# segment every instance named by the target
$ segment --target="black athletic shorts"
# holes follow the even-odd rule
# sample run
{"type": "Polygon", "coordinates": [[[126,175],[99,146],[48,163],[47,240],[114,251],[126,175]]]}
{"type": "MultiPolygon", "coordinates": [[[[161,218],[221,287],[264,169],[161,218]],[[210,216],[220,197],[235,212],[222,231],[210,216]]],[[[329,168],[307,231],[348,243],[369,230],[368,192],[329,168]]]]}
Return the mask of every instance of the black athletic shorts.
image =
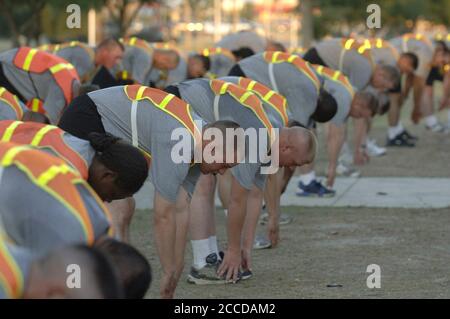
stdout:
{"type": "Polygon", "coordinates": [[[92,80],[91,83],[97,85],[102,89],[111,87],[121,85],[120,81],[115,78],[108,69],[103,66],[101,66],[97,71],[92,80]]]}
{"type": "Polygon", "coordinates": [[[179,90],[178,87],[173,85],[170,85],[165,88],[164,89],[165,92],[172,94],[181,99],[181,95],[179,90]]]}
{"type": "Polygon", "coordinates": [[[319,55],[316,49],[313,47],[308,50],[303,57],[304,60],[307,61],[312,64],[322,65],[323,66],[328,67],[326,64],[319,55]]]}
{"type": "Polygon", "coordinates": [[[432,67],[427,77],[426,81],[426,85],[428,86],[432,86],[435,80],[436,81],[443,81],[443,75],[438,67],[432,67]]]}
{"type": "Polygon", "coordinates": [[[90,132],[106,133],[102,123],[100,114],[98,113],[97,106],[87,94],[85,94],[74,98],[64,112],[59,122],[58,126],[65,131],[81,139],[88,140],[88,136],[90,132]]]}
{"type": "Polygon", "coordinates": [[[228,75],[230,76],[245,77],[246,77],[245,73],[243,71],[239,65],[240,64],[235,64],[230,71],[228,75]]]}

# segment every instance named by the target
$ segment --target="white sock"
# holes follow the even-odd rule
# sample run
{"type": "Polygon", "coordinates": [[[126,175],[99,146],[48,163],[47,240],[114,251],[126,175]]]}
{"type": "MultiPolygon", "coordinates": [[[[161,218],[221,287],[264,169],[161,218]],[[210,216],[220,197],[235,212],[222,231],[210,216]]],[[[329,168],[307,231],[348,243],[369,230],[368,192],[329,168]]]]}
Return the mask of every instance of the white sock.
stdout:
{"type": "Polygon", "coordinates": [[[308,185],[313,181],[316,179],[315,171],[314,170],[310,172],[309,173],[300,175],[300,180],[304,185],[308,185]]]}
{"type": "Polygon", "coordinates": [[[209,239],[202,239],[200,240],[191,240],[191,243],[193,251],[193,267],[198,270],[202,268],[206,265],[206,258],[211,252],[210,253],[210,248],[209,239]]]}
{"type": "Polygon", "coordinates": [[[393,139],[397,136],[404,131],[404,128],[401,122],[399,122],[396,126],[390,127],[388,129],[388,135],[389,139],[393,139]]]}
{"type": "Polygon", "coordinates": [[[224,210],[225,217],[228,217],[228,211],[229,210],[225,209],[224,210]]]}
{"type": "Polygon", "coordinates": [[[438,125],[438,120],[436,116],[435,115],[431,115],[425,118],[426,126],[430,128],[436,125],[437,123],[438,125]]]}
{"type": "Polygon", "coordinates": [[[216,253],[219,259],[219,252],[217,242],[217,238],[216,236],[212,236],[208,238],[209,244],[209,249],[211,253],[216,253]]]}

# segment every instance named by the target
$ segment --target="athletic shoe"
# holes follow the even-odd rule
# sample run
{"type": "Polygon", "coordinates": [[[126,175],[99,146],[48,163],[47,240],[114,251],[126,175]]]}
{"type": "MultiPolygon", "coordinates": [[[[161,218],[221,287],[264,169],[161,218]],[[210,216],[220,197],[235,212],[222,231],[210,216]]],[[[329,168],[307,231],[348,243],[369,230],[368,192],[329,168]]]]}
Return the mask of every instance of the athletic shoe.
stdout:
{"type": "Polygon", "coordinates": [[[222,278],[217,275],[217,270],[220,264],[220,261],[216,253],[212,253],[206,257],[206,265],[202,268],[198,270],[192,267],[187,279],[188,283],[199,285],[208,285],[223,284],[227,284],[228,282],[222,278]]]}
{"type": "Polygon", "coordinates": [[[371,157],[377,157],[385,155],[387,151],[386,148],[381,147],[377,145],[375,140],[373,139],[368,139],[366,144],[367,150],[367,154],[371,157]]]}
{"type": "Polygon", "coordinates": [[[391,147],[393,146],[398,147],[415,147],[415,143],[406,138],[401,135],[397,135],[395,138],[391,139],[388,138],[387,141],[386,146],[391,147]]]}
{"type": "Polygon", "coordinates": [[[445,127],[441,124],[440,123],[436,123],[436,124],[430,127],[428,126],[426,126],[426,129],[434,133],[443,133],[445,131],[445,127]]]}
{"type": "MultiPolygon", "coordinates": [[[[281,213],[279,217],[279,225],[286,225],[292,222],[293,220],[293,218],[288,215],[281,213]]],[[[267,224],[269,221],[269,214],[265,212],[261,214],[260,219],[260,224],[263,225],[267,224]]]]}
{"type": "Polygon", "coordinates": [[[360,176],[361,172],[350,165],[346,165],[345,163],[339,162],[337,166],[336,171],[337,175],[341,176],[350,177],[356,178],[360,176]]]}
{"type": "Polygon", "coordinates": [[[241,280],[247,280],[251,278],[252,276],[253,278],[253,274],[251,270],[244,270],[241,274],[241,280]]]}
{"type": "Polygon", "coordinates": [[[253,249],[258,250],[271,248],[271,242],[266,237],[262,236],[257,236],[254,241],[253,249]]]}
{"type": "Polygon", "coordinates": [[[403,132],[399,134],[402,138],[409,140],[416,141],[418,141],[419,138],[418,137],[411,134],[406,130],[403,131],[403,132]]]}
{"type": "Polygon", "coordinates": [[[312,181],[312,182],[307,185],[304,185],[301,181],[299,182],[297,191],[296,195],[298,196],[305,197],[331,197],[335,196],[335,191],[327,188],[320,183],[319,181],[315,180],[312,181]]]}

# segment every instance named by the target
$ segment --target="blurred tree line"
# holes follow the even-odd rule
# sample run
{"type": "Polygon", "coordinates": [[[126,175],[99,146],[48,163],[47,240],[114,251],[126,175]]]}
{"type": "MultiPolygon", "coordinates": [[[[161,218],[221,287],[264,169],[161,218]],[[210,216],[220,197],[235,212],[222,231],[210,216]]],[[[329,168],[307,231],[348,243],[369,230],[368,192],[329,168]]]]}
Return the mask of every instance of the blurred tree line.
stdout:
{"type": "Polygon", "coordinates": [[[100,9],[101,8],[108,10],[110,19],[109,23],[115,25],[114,29],[117,36],[124,34],[131,24],[142,6],[147,3],[157,2],[157,0],[50,0],[0,0],[0,14],[2,17],[0,20],[0,36],[10,38],[14,47],[23,44],[38,43],[43,33],[51,41],[60,41],[66,39],[76,39],[85,40],[87,24],[87,13],[90,8],[100,9]],[[81,9],[81,29],[70,29],[66,27],[66,20],[69,14],[65,10],[69,4],[78,4],[81,9]],[[132,2],[135,6],[129,6],[132,2]]]}
{"type": "Polygon", "coordinates": [[[388,36],[413,30],[416,24],[419,19],[424,19],[432,21],[437,24],[442,24],[449,25],[450,19],[450,0],[376,0],[360,0],[356,1],[352,0],[311,0],[312,8],[313,24],[314,34],[316,38],[320,38],[327,34],[338,35],[346,34],[352,31],[360,31],[358,27],[365,31],[365,26],[366,20],[369,14],[366,11],[368,5],[373,3],[378,4],[381,8],[382,31],[388,36]]]}

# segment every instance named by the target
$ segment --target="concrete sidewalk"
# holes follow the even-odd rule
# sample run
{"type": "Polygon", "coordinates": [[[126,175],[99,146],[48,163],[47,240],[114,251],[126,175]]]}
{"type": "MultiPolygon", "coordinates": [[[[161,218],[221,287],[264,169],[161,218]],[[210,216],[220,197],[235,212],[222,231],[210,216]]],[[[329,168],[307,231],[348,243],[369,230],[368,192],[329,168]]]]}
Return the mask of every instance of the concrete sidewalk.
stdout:
{"type": "MultiPolygon", "coordinates": [[[[399,177],[373,177],[351,178],[337,178],[335,188],[337,192],[335,197],[331,198],[306,198],[296,196],[296,189],[299,179],[298,177],[294,177],[291,181],[286,193],[283,195],[281,203],[284,206],[327,207],[366,207],[389,208],[441,208],[450,207],[450,179],[446,178],[421,178],[399,177]]],[[[143,188],[136,196],[137,204],[137,209],[151,209],[153,206],[153,186],[147,181],[143,188]]],[[[216,204],[220,207],[220,201],[216,200],[216,204]]]]}

